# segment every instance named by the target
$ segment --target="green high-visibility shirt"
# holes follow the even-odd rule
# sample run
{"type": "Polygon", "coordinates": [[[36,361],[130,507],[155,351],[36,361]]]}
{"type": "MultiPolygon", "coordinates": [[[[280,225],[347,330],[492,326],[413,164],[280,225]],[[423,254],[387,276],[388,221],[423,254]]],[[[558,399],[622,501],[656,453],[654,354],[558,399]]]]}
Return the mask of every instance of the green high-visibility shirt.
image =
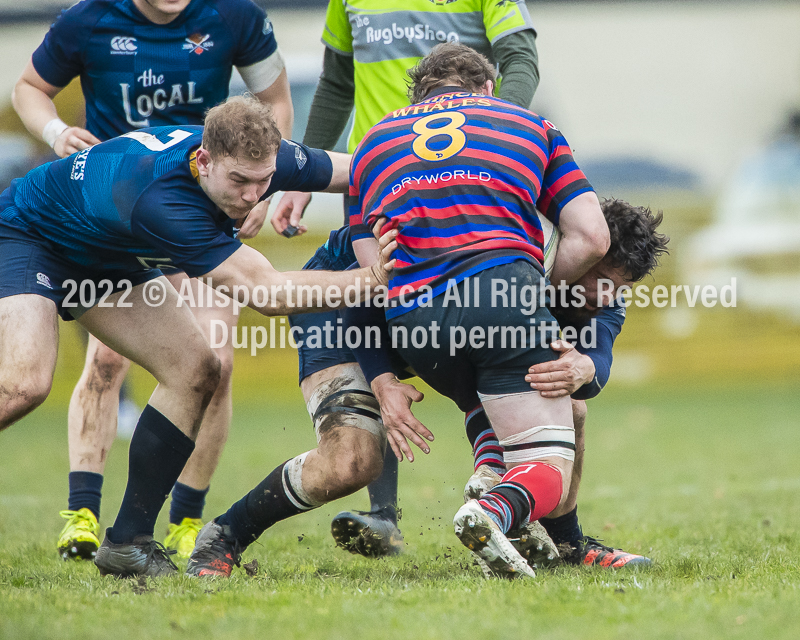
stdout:
{"type": "Polygon", "coordinates": [[[326,46],[339,53],[353,57],[355,81],[355,111],[354,124],[348,139],[348,150],[352,153],[367,131],[388,113],[408,104],[405,84],[398,81],[439,42],[458,41],[483,54],[494,64],[491,44],[510,34],[533,28],[525,2],[514,0],[330,0],[322,40],[326,46]]]}

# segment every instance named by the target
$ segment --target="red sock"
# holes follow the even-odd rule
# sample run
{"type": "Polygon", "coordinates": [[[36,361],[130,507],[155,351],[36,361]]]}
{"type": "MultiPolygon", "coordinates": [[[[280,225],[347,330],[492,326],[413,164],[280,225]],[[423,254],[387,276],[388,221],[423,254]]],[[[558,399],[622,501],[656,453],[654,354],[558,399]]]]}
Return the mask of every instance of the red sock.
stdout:
{"type": "Polygon", "coordinates": [[[548,514],[556,508],[562,496],[562,478],[560,470],[550,464],[540,463],[531,463],[514,467],[503,476],[502,483],[514,483],[523,487],[530,493],[534,500],[534,506],[529,521],[534,521],[548,514]]]}

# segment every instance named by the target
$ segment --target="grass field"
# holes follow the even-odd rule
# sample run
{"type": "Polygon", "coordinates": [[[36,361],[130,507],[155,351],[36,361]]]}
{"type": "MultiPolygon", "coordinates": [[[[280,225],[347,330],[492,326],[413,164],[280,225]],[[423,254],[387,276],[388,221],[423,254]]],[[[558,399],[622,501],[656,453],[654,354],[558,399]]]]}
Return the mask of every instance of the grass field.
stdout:
{"type": "MultiPolygon", "coordinates": [[[[425,638],[522,637],[573,638],[796,638],[800,635],[800,470],[800,401],[797,380],[710,386],[648,386],[611,388],[590,405],[587,464],[579,510],[585,530],[615,545],[652,556],[655,567],[634,573],[568,568],[539,572],[536,580],[511,583],[484,579],[452,532],[451,520],[470,469],[469,449],[456,410],[430,393],[419,414],[438,436],[431,454],[401,468],[402,528],[408,548],[402,557],[370,561],[333,548],[328,521],[341,508],[366,507],[366,496],[361,494],[276,526],[244,555],[259,560],[259,575],[249,578],[239,569],[232,580],[204,582],[181,577],[139,583],[99,577],[91,564],[63,563],[53,549],[61,523],[56,511],[65,507],[67,474],[65,410],[58,402],[46,406],[2,435],[0,454],[0,626],[1,638],[425,638]]],[[[276,464],[313,445],[313,433],[296,389],[289,388],[236,406],[233,433],[208,499],[207,516],[215,516],[262,478],[276,464]]],[[[118,441],[109,461],[102,520],[110,524],[121,499],[126,474],[126,443],[118,441]]]]}

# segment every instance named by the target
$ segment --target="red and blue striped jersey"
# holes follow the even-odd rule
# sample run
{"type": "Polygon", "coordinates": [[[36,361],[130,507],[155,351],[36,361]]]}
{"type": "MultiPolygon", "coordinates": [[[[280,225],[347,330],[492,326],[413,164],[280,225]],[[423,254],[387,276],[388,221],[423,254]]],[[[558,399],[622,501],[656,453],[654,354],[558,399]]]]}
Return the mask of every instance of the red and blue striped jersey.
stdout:
{"type": "Polygon", "coordinates": [[[562,208],[577,196],[593,189],[575,162],[568,143],[552,123],[535,114],[503,100],[448,87],[436,91],[425,101],[390,113],[368,132],[353,156],[350,181],[350,224],[353,241],[372,235],[370,230],[382,216],[388,219],[381,232],[399,230],[396,264],[389,283],[389,299],[394,302],[386,316],[394,317],[415,308],[417,296],[431,290],[434,296],[446,292],[449,280],[455,283],[496,265],[526,259],[542,271],[542,231],[536,208],[557,225],[562,208]],[[402,293],[404,305],[395,304],[402,293]]]}

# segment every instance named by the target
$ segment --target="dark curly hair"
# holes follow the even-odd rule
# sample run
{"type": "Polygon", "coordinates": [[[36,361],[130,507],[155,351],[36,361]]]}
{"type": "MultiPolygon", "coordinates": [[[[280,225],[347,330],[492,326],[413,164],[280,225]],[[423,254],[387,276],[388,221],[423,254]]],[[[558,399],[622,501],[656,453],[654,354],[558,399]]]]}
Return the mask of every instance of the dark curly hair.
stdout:
{"type": "Polygon", "coordinates": [[[627,275],[634,282],[640,281],[658,266],[660,256],[669,253],[667,247],[670,238],[656,231],[663,220],[663,213],[659,212],[654,216],[648,207],[636,207],[624,201],[615,199],[606,199],[600,204],[610,231],[610,246],[606,256],[614,268],[624,268],[627,275]]]}
{"type": "Polygon", "coordinates": [[[408,97],[413,105],[421,101],[437,86],[456,85],[472,93],[477,93],[488,80],[495,81],[496,76],[494,68],[486,57],[466,45],[454,42],[445,42],[437,45],[413,68],[407,72],[409,79],[408,97]]]}

